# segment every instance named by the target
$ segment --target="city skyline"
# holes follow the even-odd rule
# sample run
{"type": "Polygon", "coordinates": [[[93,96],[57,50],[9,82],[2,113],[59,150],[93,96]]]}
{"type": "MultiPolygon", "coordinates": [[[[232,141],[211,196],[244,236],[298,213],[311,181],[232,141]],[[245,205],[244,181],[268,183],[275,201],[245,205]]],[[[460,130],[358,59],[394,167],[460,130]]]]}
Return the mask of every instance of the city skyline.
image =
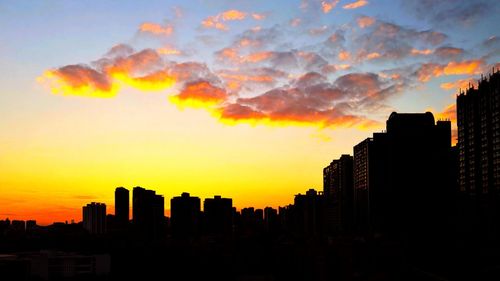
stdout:
{"type": "Polygon", "coordinates": [[[259,208],[284,206],[293,201],[293,195],[312,188],[320,191],[323,184],[322,169],[343,154],[353,154],[353,146],[383,129],[390,112],[432,112],[436,119],[452,120],[453,144],[456,140],[455,97],[459,91],[499,67],[500,43],[497,18],[500,6],[491,0],[469,1],[321,1],[309,0],[257,2],[223,0],[182,2],[170,1],[103,3],[99,1],[82,3],[51,1],[32,3],[1,3],[0,31],[0,72],[0,156],[0,219],[34,219],[45,225],[57,221],[81,220],[81,206],[93,201],[106,203],[109,214],[114,212],[114,195],[110,190],[121,185],[130,189],[137,185],[154,190],[166,197],[165,210],[170,209],[169,199],[186,191],[203,199],[218,195],[233,199],[232,204],[239,209],[251,206],[259,208]]]}

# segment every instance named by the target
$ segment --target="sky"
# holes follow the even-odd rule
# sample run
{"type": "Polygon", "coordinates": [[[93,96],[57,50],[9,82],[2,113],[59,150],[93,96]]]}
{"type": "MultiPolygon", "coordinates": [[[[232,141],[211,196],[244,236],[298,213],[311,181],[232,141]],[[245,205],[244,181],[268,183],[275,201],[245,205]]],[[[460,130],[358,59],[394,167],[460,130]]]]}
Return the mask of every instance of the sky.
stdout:
{"type": "Polygon", "coordinates": [[[274,0],[197,1],[0,1],[0,137],[0,219],[36,219],[39,224],[81,219],[81,206],[93,201],[107,203],[108,213],[114,213],[114,188],[123,186],[131,190],[135,186],[143,186],[165,196],[167,216],[170,198],[184,192],[203,198],[219,195],[232,198],[235,207],[279,207],[293,202],[293,196],[310,188],[322,190],[322,169],[342,154],[352,154],[352,147],[375,132],[384,130],[390,112],[433,112],[436,118],[455,121],[455,95],[500,65],[500,6],[497,1],[363,0],[274,0]]]}

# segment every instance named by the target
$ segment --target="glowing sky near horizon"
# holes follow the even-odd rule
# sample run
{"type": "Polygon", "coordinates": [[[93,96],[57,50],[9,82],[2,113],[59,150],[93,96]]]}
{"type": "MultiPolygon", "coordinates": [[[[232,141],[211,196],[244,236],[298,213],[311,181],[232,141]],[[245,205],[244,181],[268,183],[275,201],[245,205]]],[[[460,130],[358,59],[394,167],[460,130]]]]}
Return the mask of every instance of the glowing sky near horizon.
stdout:
{"type": "Polygon", "coordinates": [[[322,189],[322,168],[342,154],[352,154],[352,146],[383,128],[389,112],[434,112],[437,118],[454,119],[456,92],[500,64],[499,4],[493,0],[465,1],[388,1],[355,0],[199,1],[74,1],[0,2],[0,168],[0,219],[35,219],[41,224],[81,218],[81,206],[92,201],[104,202],[113,213],[114,187],[143,186],[165,196],[168,210],[170,198],[186,191],[203,198],[219,195],[232,198],[236,208],[282,206],[293,202],[293,195],[311,188],[322,189]]]}

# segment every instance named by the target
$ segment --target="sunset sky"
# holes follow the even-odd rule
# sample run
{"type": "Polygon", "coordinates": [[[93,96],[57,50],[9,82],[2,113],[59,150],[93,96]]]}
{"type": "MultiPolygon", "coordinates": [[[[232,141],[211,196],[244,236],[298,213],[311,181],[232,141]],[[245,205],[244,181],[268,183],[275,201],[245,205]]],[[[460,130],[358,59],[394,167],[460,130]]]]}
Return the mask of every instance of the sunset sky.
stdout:
{"type": "Polygon", "coordinates": [[[109,214],[114,212],[114,188],[142,186],[165,196],[168,211],[170,198],[186,191],[203,198],[219,195],[232,198],[236,208],[276,206],[292,203],[293,195],[311,188],[322,189],[322,168],[342,154],[352,154],[353,145],[385,128],[385,121],[391,112],[434,112],[437,118],[455,119],[455,96],[459,90],[500,65],[500,6],[497,1],[423,0],[336,0],[332,1],[304,0],[263,1],[259,0],[195,1],[0,1],[0,194],[0,219],[35,219],[41,224],[81,218],[81,206],[92,201],[107,203],[109,214]]]}

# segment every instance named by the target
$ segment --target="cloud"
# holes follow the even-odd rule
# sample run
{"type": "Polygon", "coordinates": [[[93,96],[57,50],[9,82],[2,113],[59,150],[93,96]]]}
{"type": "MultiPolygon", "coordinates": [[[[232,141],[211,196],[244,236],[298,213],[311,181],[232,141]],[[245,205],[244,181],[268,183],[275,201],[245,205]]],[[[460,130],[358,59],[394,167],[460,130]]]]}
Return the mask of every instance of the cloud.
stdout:
{"type": "Polygon", "coordinates": [[[140,25],[139,30],[142,33],[157,35],[162,36],[169,36],[173,33],[174,29],[172,25],[168,24],[164,26],[161,25],[156,23],[145,22],[140,25]]]}
{"type": "Polygon", "coordinates": [[[383,81],[378,75],[371,73],[355,73],[341,76],[333,83],[329,83],[327,78],[318,73],[309,72],[290,82],[288,86],[275,88],[255,97],[245,98],[239,98],[234,102],[227,103],[220,107],[217,115],[223,122],[234,123],[244,123],[278,125],[299,125],[316,126],[321,128],[328,127],[346,127],[369,128],[378,127],[379,123],[356,113],[361,109],[376,107],[384,107],[383,102],[390,96],[401,90],[392,81],[383,81]]]}
{"type": "Polygon", "coordinates": [[[163,46],[163,47],[156,49],[157,53],[163,55],[179,55],[183,53],[181,51],[174,48],[170,46],[163,46]]]}
{"type": "Polygon", "coordinates": [[[493,14],[497,7],[497,0],[478,0],[474,1],[462,0],[443,0],[439,1],[429,0],[405,0],[401,2],[404,7],[421,19],[427,20],[437,25],[447,25],[452,26],[457,24],[468,25],[474,24],[480,19],[490,14],[493,14]]]}
{"type": "Polygon", "coordinates": [[[220,78],[225,84],[228,91],[238,92],[242,90],[249,91],[251,92],[260,87],[274,87],[279,81],[287,78],[289,75],[285,72],[270,68],[266,67],[261,67],[257,68],[251,68],[239,70],[233,70],[229,69],[217,71],[217,74],[220,78]]]}
{"type": "Polygon", "coordinates": [[[341,51],[338,55],[338,59],[342,61],[349,60],[351,56],[350,52],[346,51],[341,51]]]}
{"type": "Polygon", "coordinates": [[[144,92],[161,91],[172,88],[176,85],[182,87],[185,83],[189,83],[202,78],[212,83],[216,83],[220,81],[208,68],[205,64],[194,62],[179,63],[164,61],[158,52],[152,49],[146,49],[136,52],[127,45],[116,45],[104,57],[92,63],[92,66],[86,65],[70,65],[45,71],[36,81],[46,86],[55,94],[72,95],[103,98],[115,96],[122,86],[129,86],[144,92]]]}
{"type": "Polygon", "coordinates": [[[328,13],[333,9],[334,9],[340,0],[335,0],[331,1],[322,1],[321,4],[321,8],[323,12],[324,13],[328,13]]]}
{"type": "Polygon", "coordinates": [[[361,16],[356,19],[357,23],[360,28],[365,28],[370,26],[374,24],[376,20],[375,19],[375,18],[367,16],[361,16]]]}
{"type": "Polygon", "coordinates": [[[68,95],[107,98],[115,96],[118,89],[117,85],[114,85],[107,75],[96,70],[86,65],[69,65],[59,68],[45,71],[43,75],[37,78],[38,82],[49,87],[53,94],[68,95]]]}
{"type": "MultiPolygon", "coordinates": [[[[228,10],[218,14],[214,16],[210,16],[204,19],[201,23],[203,27],[208,28],[213,28],[221,30],[228,30],[228,27],[222,22],[233,21],[239,21],[243,20],[247,17],[247,13],[238,10],[232,9],[233,10],[228,10]]],[[[259,14],[253,14],[252,17],[258,20],[263,19],[263,15],[259,14]]]]}
{"type": "Polygon", "coordinates": [[[463,89],[461,90],[467,89],[474,85],[474,81],[471,79],[461,79],[451,82],[441,83],[440,86],[443,90],[458,90],[463,89]]]}
{"type": "Polygon", "coordinates": [[[317,28],[313,28],[309,30],[309,34],[314,36],[321,35],[327,32],[328,31],[328,27],[327,25],[323,25],[323,26],[317,28]]]}
{"type": "Polygon", "coordinates": [[[209,81],[201,80],[190,82],[185,84],[181,91],[177,94],[169,97],[169,100],[173,103],[181,107],[185,107],[204,108],[209,107],[223,102],[227,99],[227,94],[225,90],[221,88],[212,85],[209,81]]]}
{"type": "Polygon", "coordinates": [[[256,20],[263,20],[267,18],[267,15],[263,13],[252,13],[252,18],[256,20]]]}
{"type": "Polygon", "coordinates": [[[300,18],[294,18],[289,21],[289,25],[293,27],[296,27],[300,25],[302,21],[300,18]]]}
{"type": "Polygon", "coordinates": [[[464,54],[464,49],[460,48],[451,47],[447,46],[448,47],[441,47],[435,50],[434,53],[435,54],[439,57],[442,58],[455,58],[460,56],[464,54]]]}
{"type": "Polygon", "coordinates": [[[475,74],[479,74],[484,68],[485,64],[483,60],[469,60],[465,61],[461,61],[457,62],[453,61],[446,64],[428,63],[422,64],[416,74],[420,82],[426,82],[434,77],[438,77],[443,76],[468,74],[470,75],[475,74]]]}
{"type": "MultiPolygon", "coordinates": [[[[416,30],[411,28],[403,27],[399,25],[378,20],[374,20],[369,26],[362,22],[363,28],[356,34],[352,40],[355,47],[353,51],[356,61],[370,60],[375,58],[383,60],[390,60],[401,59],[417,55],[427,55],[433,52],[432,50],[435,46],[443,43],[448,37],[446,34],[432,30],[416,30]],[[420,46],[425,48],[416,48],[413,46],[420,46]]],[[[439,54],[444,54],[447,50],[442,50],[439,54]]],[[[358,26],[360,22],[358,17],[358,26]]]]}
{"type": "Polygon", "coordinates": [[[343,8],[344,9],[356,9],[365,6],[369,4],[368,1],[364,0],[358,0],[349,4],[344,5],[343,8]]]}
{"type": "Polygon", "coordinates": [[[434,51],[430,49],[423,49],[421,50],[413,48],[412,50],[411,48],[411,54],[414,55],[421,55],[426,56],[434,53],[434,51]]]}

